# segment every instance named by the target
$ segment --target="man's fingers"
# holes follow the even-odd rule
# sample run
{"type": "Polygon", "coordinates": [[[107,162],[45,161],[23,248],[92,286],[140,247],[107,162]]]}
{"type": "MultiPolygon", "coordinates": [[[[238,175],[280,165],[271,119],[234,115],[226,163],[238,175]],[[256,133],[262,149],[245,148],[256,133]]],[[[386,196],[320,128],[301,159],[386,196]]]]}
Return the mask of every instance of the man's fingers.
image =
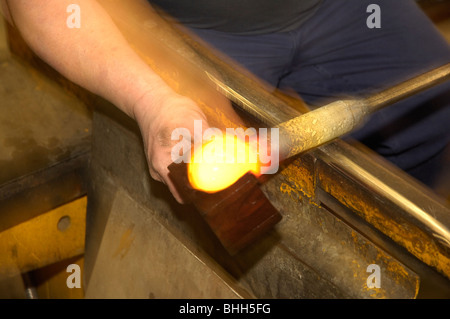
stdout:
{"type": "Polygon", "coordinates": [[[163,182],[163,179],[157,171],[151,168],[150,167],[149,172],[151,177],[155,180],[161,182],[163,182]]]}
{"type": "Polygon", "coordinates": [[[167,185],[174,198],[176,199],[178,203],[183,204],[185,203],[183,199],[177,190],[173,183],[170,179],[169,176],[166,181],[166,185],[167,185]]]}

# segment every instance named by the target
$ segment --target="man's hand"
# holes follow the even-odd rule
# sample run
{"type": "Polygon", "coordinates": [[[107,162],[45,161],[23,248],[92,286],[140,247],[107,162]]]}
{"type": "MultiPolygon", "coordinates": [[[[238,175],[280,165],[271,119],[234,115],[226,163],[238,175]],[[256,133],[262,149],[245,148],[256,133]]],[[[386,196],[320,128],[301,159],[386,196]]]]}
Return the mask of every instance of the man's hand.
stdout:
{"type": "Polygon", "coordinates": [[[156,180],[165,183],[173,195],[178,202],[183,203],[182,199],[168,176],[168,167],[172,162],[171,152],[173,147],[178,141],[172,141],[171,136],[174,129],[181,128],[187,128],[190,132],[190,136],[194,138],[194,120],[202,120],[202,132],[209,127],[205,116],[201,110],[195,102],[188,98],[177,94],[168,89],[165,93],[158,97],[159,101],[155,101],[155,95],[144,95],[136,104],[134,110],[134,116],[140,128],[143,139],[145,151],[151,176],[156,180]],[[155,105],[155,102],[159,107],[149,107],[149,105],[155,105]]]}

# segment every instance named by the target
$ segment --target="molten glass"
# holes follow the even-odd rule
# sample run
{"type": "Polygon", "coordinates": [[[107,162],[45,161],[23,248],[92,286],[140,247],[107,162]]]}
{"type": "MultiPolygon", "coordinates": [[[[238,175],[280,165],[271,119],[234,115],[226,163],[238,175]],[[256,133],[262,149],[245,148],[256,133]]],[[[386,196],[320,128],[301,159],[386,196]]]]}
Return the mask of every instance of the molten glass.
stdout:
{"type": "Polygon", "coordinates": [[[210,142],[203,144],[202,147],[195,150],[188,167],[188,177],[192,187],[202,191],[212,193],[225,189],[233,184],[248,172],[259,175],[260,170],[260,166],[257,159],[257,148],[238,137],[225,134],[221,137],[216,137],[210,142]]]}

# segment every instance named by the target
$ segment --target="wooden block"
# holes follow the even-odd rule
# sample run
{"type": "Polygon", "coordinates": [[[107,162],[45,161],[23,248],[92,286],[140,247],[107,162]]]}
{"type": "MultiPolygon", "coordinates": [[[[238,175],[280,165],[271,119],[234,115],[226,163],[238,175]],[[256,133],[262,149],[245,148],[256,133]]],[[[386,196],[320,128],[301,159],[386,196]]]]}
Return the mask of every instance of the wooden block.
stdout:
{"type": "Polygon", "coordinates": [[[253,174],[247,173],[231,186],[221,191],[213,193],[208,193],[193,189],[190,184],[187,175],[187,165],[184,163],[176,164],[174,163],[169,166],[169,176],[172,180],[185,201],[193,204],[197,209],[211,228],[222,244],[232,256],[249,245],[262,236],[281,220],[281,216],[268,200],[260,189],[258,181],[253,174]]]}

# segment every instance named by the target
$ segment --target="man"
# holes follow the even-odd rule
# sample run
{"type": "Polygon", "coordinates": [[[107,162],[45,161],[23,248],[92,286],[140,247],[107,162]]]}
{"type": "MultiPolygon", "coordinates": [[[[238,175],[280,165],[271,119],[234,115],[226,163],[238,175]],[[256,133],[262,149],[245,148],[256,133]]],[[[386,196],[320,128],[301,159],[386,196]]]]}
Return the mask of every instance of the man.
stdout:
{"type": "MultiPolygon", "coordinates": [[[[383,1],[345,0],[215,1],[153,0],[156,6],[174,16],[176,20],[189,28],[199,36],[243,65],[262,79],[277,87],[294,89],[309,105],[319,105],[325,101],[345,95],[364,95],[450,61],[450,49],[412,0],[383,1]],[[368,22],[368,9],[372,2],[377,3],[382,14],[374,29],[368,22]]],[[[60,0],[2,0],[2,7],[8,20],[18,28],[29,45],[38,55],[69,79],[108,100],[137,121],[141,130],[152,177],[167,184],[176,199],[180,199],[169,178],[167,167],[171,162],[169,146],[161,140],[161,133],[180,127],[192,129],[194,120],[203,120],[203,129],[207,127],[205,115],[193,101],[177,94],[132,50],[102,6],[91,0],[64,1],[60,0]],[[82,10],[83,26],[75,33],[64,26],[67,16],[66,9],[69,4],[77,4],[82,10]]],[[[353,135],[406,171],[427,183],[432,183],[432,174],[449,139],[447,124],[450,117],[449,90],[442,86],[429,92],[403,102],[375,114],[365,126],[353,135]]]]}
{"type": "MultiPolygon", "coordinates": [[[[263,1],[199,1],[183,5],[184,1],[174,0],[152,0],[207,42],[228,55],[274,87],[293,89],[311,106],[319,106],[342,97],[370,95],[419,74],[450,62],[450,47],[413,0],[380,1],[360,0],[287,0],[280,2],[267,0],[263,1]]],[[[450,84],[448,83],[377,112],[362,128],[351,135],[356,138],[416,178],[431,186],[438,171],[443,165],[442,151],[450,140],[450,131],[447,126],[450,121],[450,84]]]]}

